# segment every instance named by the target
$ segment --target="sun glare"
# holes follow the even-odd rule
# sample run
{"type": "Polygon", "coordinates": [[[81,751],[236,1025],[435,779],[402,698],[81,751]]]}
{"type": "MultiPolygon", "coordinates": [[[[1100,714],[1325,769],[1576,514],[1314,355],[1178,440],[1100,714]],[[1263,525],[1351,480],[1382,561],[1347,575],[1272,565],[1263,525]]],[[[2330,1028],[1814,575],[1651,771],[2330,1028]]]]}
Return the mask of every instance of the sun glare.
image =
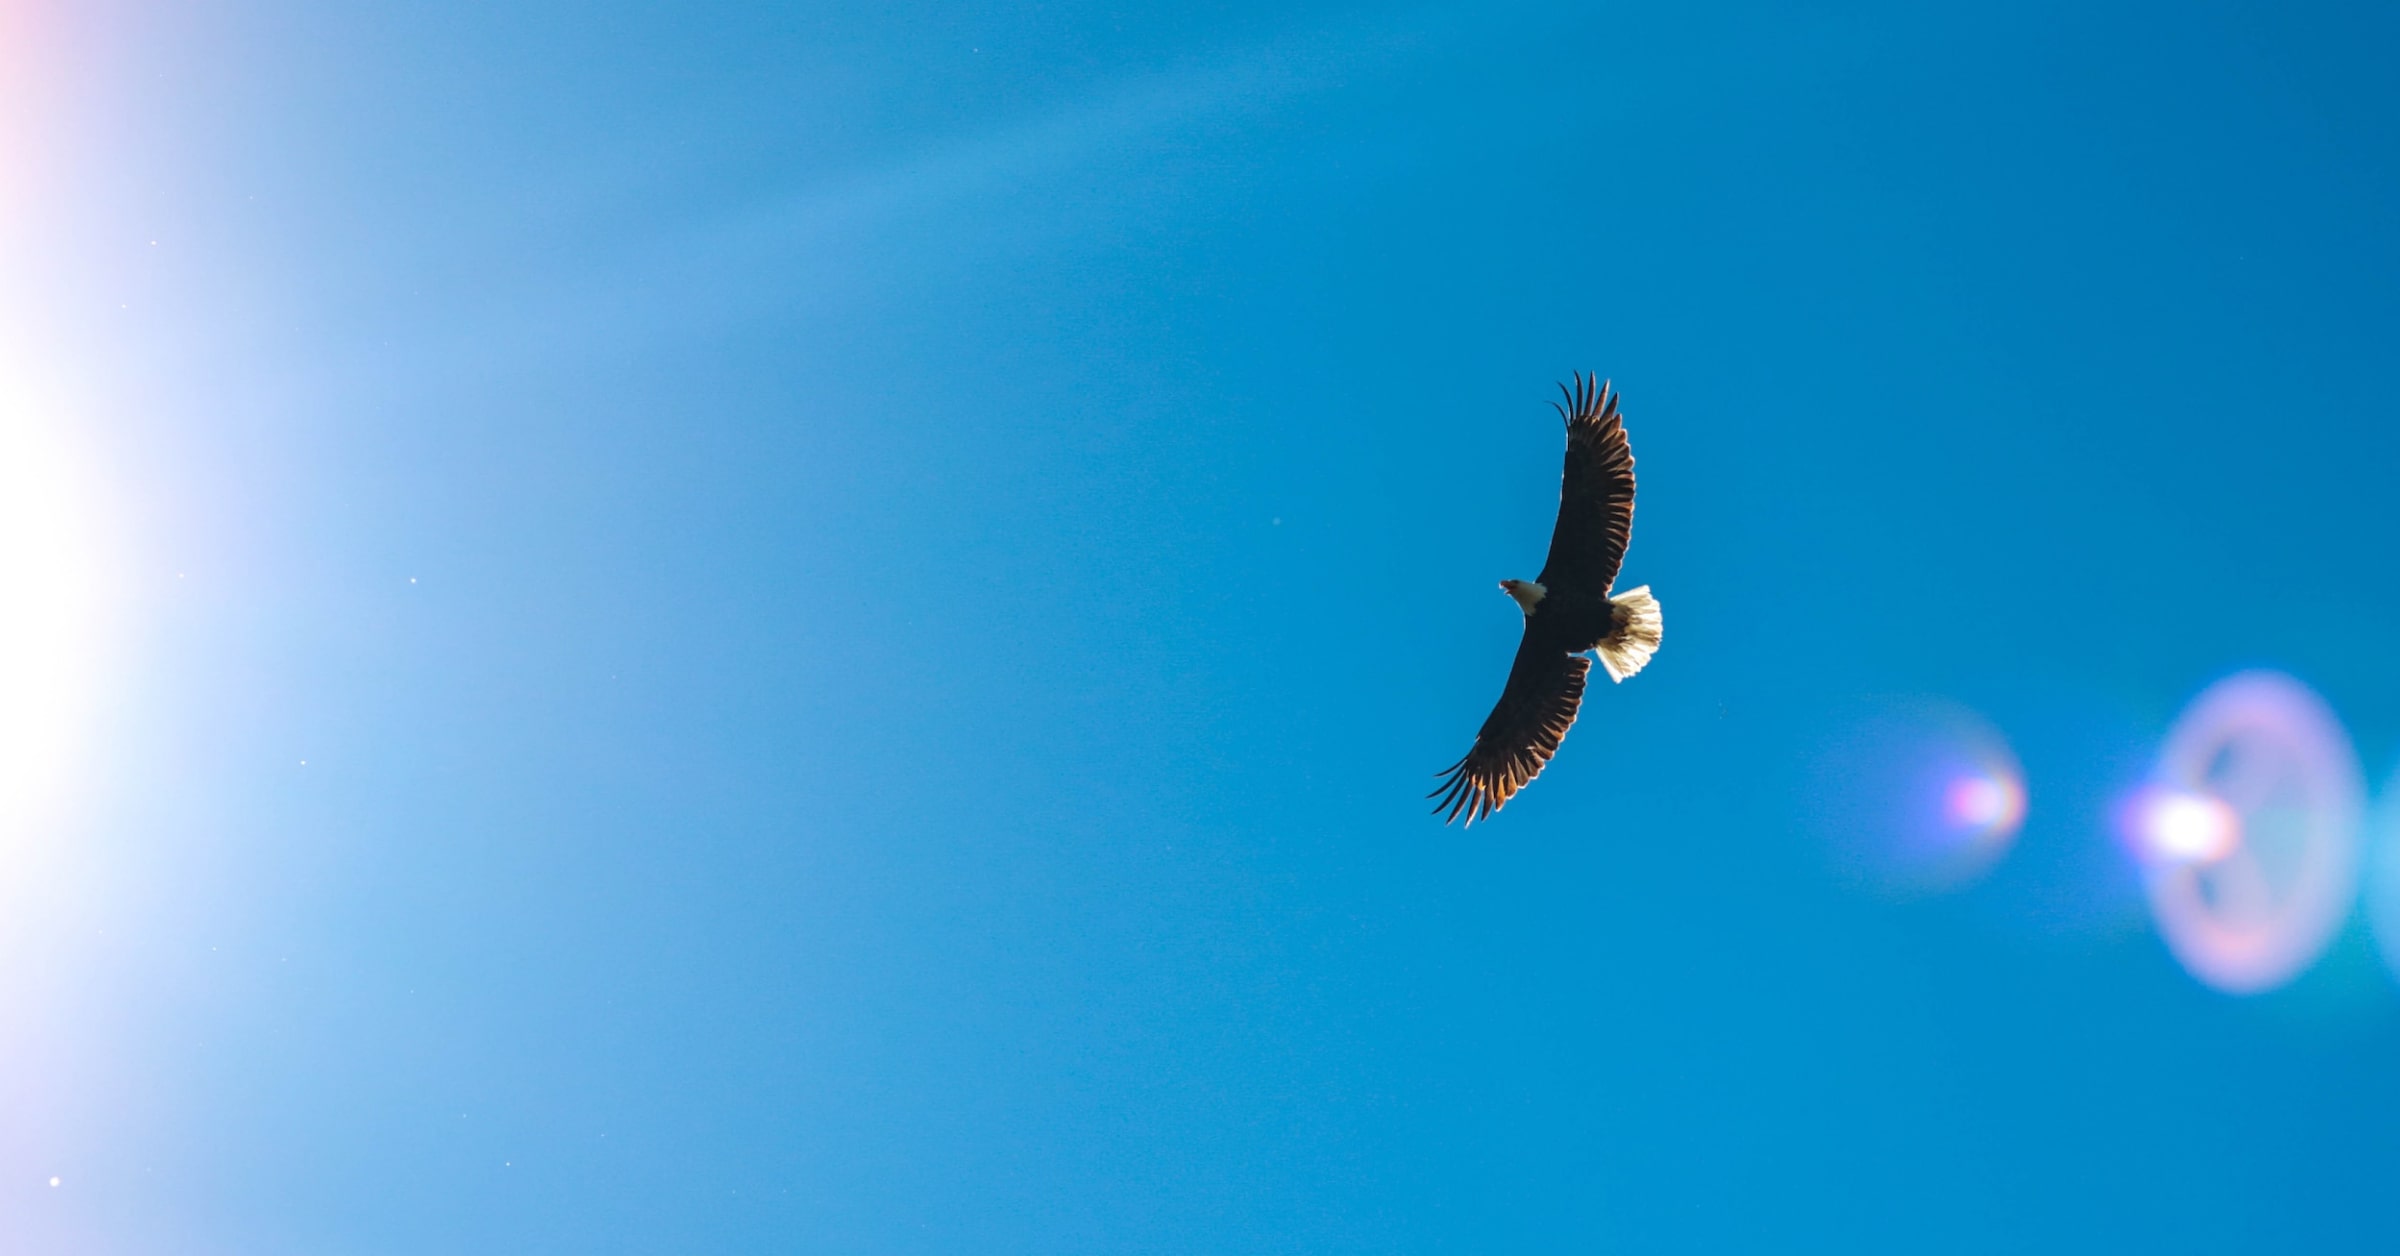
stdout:
{"type": "Polygon", "coordinates": [[[102,624],[88,484],[62,446],[32,421],[0,411],[0,832],[18,827],[56,796],[88,716],[102,624]]]}

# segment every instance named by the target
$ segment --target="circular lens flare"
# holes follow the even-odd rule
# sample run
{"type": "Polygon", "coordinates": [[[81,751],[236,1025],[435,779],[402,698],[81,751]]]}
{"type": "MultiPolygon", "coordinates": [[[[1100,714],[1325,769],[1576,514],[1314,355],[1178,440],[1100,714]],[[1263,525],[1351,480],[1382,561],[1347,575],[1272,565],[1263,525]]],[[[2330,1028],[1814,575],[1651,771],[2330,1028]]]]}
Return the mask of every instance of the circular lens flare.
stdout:
{"type": "Polygon", "coordinates": [[[2118,812],[2119,832],[2141,865],[2152,913],[2169,948],[2188,971],[2210,986],[2233,993],[2260,992],[2284,984],[2314,962],[2338,930],[2355,890],[2363,788],[2354,752],[2336,717],[2312,691],[2286,675],[2254,671],[2229,678],[2206,690],[2180,715],[2160,754],[2151,783],[2129,797],[2118,812]]]}
{"type": "Polygon", "coordinates": [[[2025,806],[2025,795],[2021,784],[2011,778],[1994,775],[1967,775],[1953,780],[1945,793],[1946,814],[1960,828],[1988,832],[2014,828],[2022,822],[2025,806]]]}
{"type": "Polygon", "coordinates": [[[1869,886],[1904,897],[1959,888],[1981,876],[2004,855],[2024,821],[2028,802],[2023,773],[2004,738],[1982,717],[1954,703],[1929,698],[1875,702],[1823,748],[1817,762],[1810,814],[1842,871],[1869,886]]]}
{"type": "Polygon", "coordinates": [[[2371,930],[2388,972],[2400,979],[2400,773],[2395,773],[2382,790],[2369,823],[2369,870],[2365,895],[2365,906],[2371,930]]]}

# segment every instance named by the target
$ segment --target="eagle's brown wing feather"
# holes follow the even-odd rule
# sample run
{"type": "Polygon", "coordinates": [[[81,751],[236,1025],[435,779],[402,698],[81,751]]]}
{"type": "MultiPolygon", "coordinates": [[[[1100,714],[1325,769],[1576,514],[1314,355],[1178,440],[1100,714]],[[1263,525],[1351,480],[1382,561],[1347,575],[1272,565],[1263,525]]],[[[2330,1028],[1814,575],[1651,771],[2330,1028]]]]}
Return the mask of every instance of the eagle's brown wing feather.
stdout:
{"type": "Polygon", "coordinates": [[[1618,397],[1606,383],[1577,374],[1572,391],[1561,385],[1568,405],[1558,407],[1566,420],[1568,440],[1563,469],[1560,506],[1546,563],[1537,581],[1553,592],[1604,598],[1612,587],[1629,542],[1635,490],[1634,464],[1618,410],[1618,397]]]}
{"type": "Polygon", "coordinates": [[[1479,731],[1470,753],[1443,772],[1444,784],[1430,795],[1447,823],[1463,815],[1468,824],[1493,814],[1546,766],[1575,719],[1592,662],[1585,656],[1567,653],[1530,621],[1502,695],[1479,731]]]}

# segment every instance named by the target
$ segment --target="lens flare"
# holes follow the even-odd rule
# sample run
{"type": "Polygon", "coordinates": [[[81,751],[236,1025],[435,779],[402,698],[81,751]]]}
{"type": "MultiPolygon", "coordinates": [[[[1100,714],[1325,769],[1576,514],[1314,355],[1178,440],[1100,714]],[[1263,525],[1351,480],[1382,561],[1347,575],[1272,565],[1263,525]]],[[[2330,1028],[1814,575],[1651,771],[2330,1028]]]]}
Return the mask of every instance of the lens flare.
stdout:
{"type": "Polygon", "coordinates": [[[2257,671],[2231,677],[2206,690],[2186,708],[2166,740],[2150,782],[2118,808],[2118,831],[2141,865],[2153,915],[2169,948],[2192,975],[2222,991],[2248,993],[2273,989],[2305,970],[2326,948],[2347,912],[2355,886],[2363,788],[2354,752],[2338,720],[2314,693],[2289,676],[2257,671]]]}
{"type": "Polygon", "coordinates": [[[2369,870],[2365,890],[2365,907],[2371,931],[2388,972],[2400,979],[2400,773],[2395,773],[2385,786],[2367,823],[2367,857],[2369,870]]]}
{"type": "Polygon", "coordinates": [[[1967,775],[1953,780],[1945,794],[1946,811],[1953,824],[1961,828],[1988,832],[2017,826],[2023,818],[2025,799],[2022,787],[2013,779],[1991,775],[1967,775]]]}
{"type": "Polygon", "coordinates": [[[2213,863],[2229,856],[2241,841],[2241,817],[2223,801],[2205,794],[2189,793],[2154,785],[2137,792],[2128,802],[2119,826],[2148,864],[2213,863]]]}
{"type": "Polygon", "coordinates": [[[1981,717],[1963,707],[1939,700],[1913,699],[1877,703],[1828,744],[1817,762],[1812,816],[1843,872],[1879,889],[1904,896],[1955,889],[1982,875],[2004,854],[2023,822],[2028,801],[2022,771],[2003,737],[1981,717]]]}

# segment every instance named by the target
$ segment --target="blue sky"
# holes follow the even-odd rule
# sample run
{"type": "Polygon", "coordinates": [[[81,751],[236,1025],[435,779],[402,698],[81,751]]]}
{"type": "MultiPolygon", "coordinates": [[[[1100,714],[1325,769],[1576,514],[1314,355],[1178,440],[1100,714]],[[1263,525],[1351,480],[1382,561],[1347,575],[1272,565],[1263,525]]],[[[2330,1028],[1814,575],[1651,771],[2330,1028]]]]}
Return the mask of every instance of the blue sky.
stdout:
{"type": "Polygon", "coordinates": [[[2362,915],[2289,987],[2244,999],[2195,982],[2162,944],[2106,818],[2193,694],[2241,668],[2284,669],[2326,697],[2379,786],[2400,752],[2389,373],[2400,322],[2393,16],[2361,6],[1632,7],[303,5],[236,0],[197,7],[1,5],[0,416],[20,443],[20,553],[75,556],[13,590],[20,741],[63,763],[1,812],[16,872],[0,901],[0,1233],[36,1252],[1185,1252],[2363,1250],[2392,1229],[2379,1190],[2400,1163],[2400,1000],[2362,915]],[[1657,589],[1667,641],[1649,672],[1593,696],[1554,766],[1488,827],[1442,829],[1420,801],[1495,698],[1520,621],[1493,582],[1538,571],[1556,499],[1555,381],[1580,368],[1617,380],[1643,486],[1625,580],[1657,589]],[[1812,767],[1862,718],[1928,699],[1978,713],[2022,762],[2030,807],[2013,850],[1955,893],[1880,893],[1830,857],[1812,767]]]}

